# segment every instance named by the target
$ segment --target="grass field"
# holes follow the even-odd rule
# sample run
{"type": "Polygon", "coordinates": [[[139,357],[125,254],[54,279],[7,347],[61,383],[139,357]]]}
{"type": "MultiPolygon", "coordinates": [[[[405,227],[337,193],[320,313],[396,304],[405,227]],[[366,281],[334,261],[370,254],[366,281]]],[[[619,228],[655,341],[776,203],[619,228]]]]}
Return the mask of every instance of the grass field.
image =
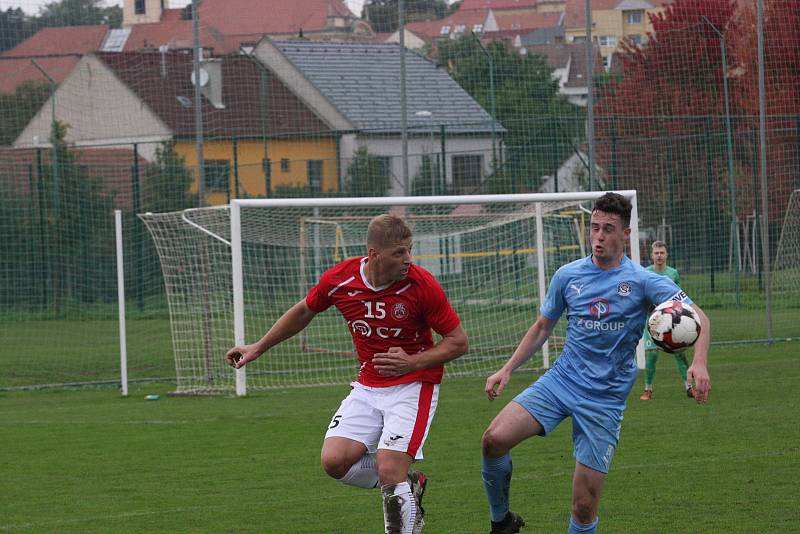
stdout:
{"type": "MultiPolygon", "coordinates": [[[[242,399],[226,397],[166,397],[173,384],[135,385],[129,398],[121,398],[112,388],[0,393],[0,532],[179,532],[374,533],[383,531],[378,492],[344,487],[324,475],[318,464],[319,447],[330,416],[348,387],[305,388],[258,393],[242,399]],[[150,392],[162,395],[159,401],[142,400],[150,392]]],[[[654,401],[645,404],[637,400],[642,381],[634,389],[601,506],[602,533],[753,532],[800,532],[797,490],[800,477],[800,397],[796,390],[800,367],[796,344],[785,344],[716,348],[711,351],[713,390],[711,403],[700,407],[683,395],[671,356],[660,357],[654,401]]],[[[428,458],[420,464],[432,481],[425,499],[428,534],[487,532],[487,510],[480,478],[480,434],[499,409],[534,377],[517,374],[502,402],[490,403],[483,398],[481,379],[450,380],[443,385],[440,405],[425,451],[428,458]]],[[[515,449],[512,507],[524,516],[529,525],[522,532],[565,532],[567,523],[572,469],[570,426],[567,422],[549,437],[532,439],[515,449]]]]}

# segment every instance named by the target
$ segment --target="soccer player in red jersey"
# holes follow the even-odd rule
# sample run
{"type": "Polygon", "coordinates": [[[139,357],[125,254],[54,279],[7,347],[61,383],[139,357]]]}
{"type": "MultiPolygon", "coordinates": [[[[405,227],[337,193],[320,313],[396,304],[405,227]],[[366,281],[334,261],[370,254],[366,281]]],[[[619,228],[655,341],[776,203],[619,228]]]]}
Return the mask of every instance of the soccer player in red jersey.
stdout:
{"type": "Polygon", "coordinates": [[[272,347],[302,331],[318,313],[334,305],[347,321],[360,364],[357,380],[351,384],[352,390],[336,411],[328,427],[321,454],[322,466],[328,475],[346,484],[364,488],[381,488],[386,533],[421,533],[424,522],[420,504],[427,480],[423,473],[410,470],[411,462],[423,458],[422,449],[437,405],[444,364],[464,354],[468,346],[467,337],[441,286],[429,272],[412,263],[412,233],[403,220],[392,215],[379,215],[370,222],[367,232],[367,255],[342,262],[325,272],[304,298],[283,314],[260,340],[253,344],[234,347],[226,355],[227,363],[237,369],[257,358],[272,347]],[[432,340],[432,329],[443,337],[437,344],[432,340]]]}

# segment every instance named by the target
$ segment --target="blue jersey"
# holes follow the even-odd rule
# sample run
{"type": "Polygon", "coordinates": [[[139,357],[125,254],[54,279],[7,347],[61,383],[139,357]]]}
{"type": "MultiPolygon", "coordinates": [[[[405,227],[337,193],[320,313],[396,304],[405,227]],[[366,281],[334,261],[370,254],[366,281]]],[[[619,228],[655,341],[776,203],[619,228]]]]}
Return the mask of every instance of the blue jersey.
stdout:
{"type": "Polygon", "coordinates": [[[553,277],[545,300],[540,309],[542,315],[552,320],[558,320],[566,309],[568,322],[563,352],[552,370],[584,392],[624,401],[636,379],[635,349],[641,336],[650,307],[671,299],[691,304],[691,299],[668,277],[649,272],[623,255],[620,266],[609,270],[602,270],[594,264],[590,256],[562,266],[553,277]]]}

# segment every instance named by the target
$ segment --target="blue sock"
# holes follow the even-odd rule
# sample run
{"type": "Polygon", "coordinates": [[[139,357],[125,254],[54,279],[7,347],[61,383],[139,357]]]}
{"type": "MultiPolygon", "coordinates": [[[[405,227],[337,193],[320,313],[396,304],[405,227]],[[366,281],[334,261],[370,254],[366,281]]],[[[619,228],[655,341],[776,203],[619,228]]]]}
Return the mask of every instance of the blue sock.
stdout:
{"type": "Polygon", "coordinates": [[[570,523],[568,531],[568,534],[578,534],[583,533],[596,534],[597,531],[596,528],[600,517],[595,518],[593,522],[586,524],[579,523],[575,521],[575,520],[570,513],[570,523]]]}
{"type": "Polygon", "coordinates": [[[510,453],[498,458],[489,458],[484,456],[482,459],[482,478],[490,509],[491,520],[495,522],[503,521],[509,510],[509,492],[512,469],[512,463],[510,453]]]}

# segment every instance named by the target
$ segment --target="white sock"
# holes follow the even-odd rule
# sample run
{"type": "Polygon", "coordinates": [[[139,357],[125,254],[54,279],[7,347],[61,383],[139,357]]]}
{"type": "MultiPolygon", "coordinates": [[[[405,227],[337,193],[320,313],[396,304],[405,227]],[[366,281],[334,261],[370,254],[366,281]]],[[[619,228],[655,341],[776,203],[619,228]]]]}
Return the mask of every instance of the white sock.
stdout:
{"type": "Polygon", "coordinates": [[[652,388],[652,384],[645,384],[645,390],[648,391],[652,391],[653,387],[652,388]]]}
{"type": "Polygon", "coordinates": [[[383,500],[383,504],[385,528],[386,534],[412,534],[417,512],[417,506],[408,480],[394,485],[385,485],[381,487],[383,500]]]}
{"type": "Polygon", "coordinates": [[[367,489],[376,488],[379,481],[375,454],[365,453],[358,461],[354,463],[344,477],[337,479],[342,483],[353,486],[367,489]]]}

